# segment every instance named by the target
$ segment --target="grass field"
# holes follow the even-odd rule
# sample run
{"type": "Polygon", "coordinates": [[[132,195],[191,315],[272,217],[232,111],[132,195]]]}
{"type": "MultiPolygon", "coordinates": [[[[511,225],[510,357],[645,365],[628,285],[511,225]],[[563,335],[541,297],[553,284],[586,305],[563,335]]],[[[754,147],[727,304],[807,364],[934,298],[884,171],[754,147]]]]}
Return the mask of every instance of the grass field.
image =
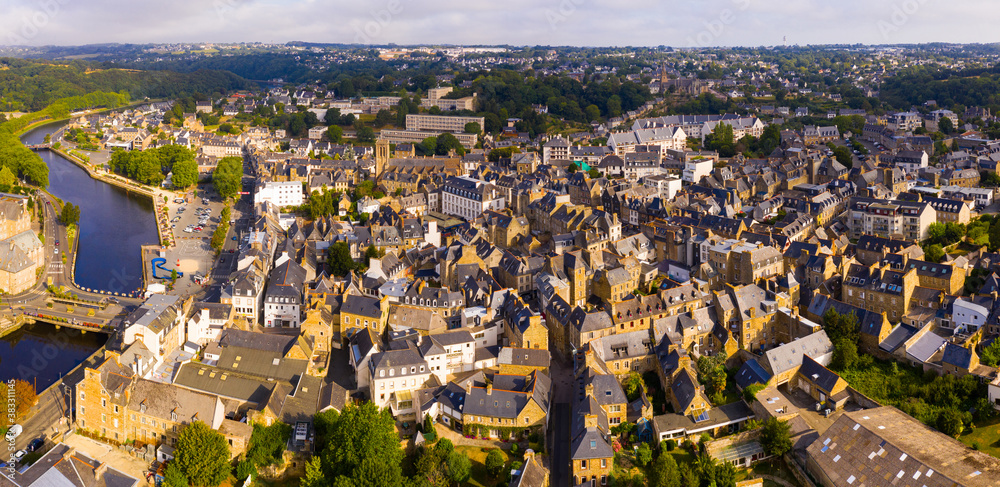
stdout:
{"type": "Polygon", "coordinates": [[[958,440],[971,447],[975,444],[978,445],[979,450],[995,457],[1000,457],[1000,418],[995,418],[984,424],[977,424],[975,429],[972,433],[967,432],[959,436],[958,440]]]}
{"type": "MultiPolygon", "coordinates": [[[[486,472],[485,461],[488,453],[491,448],[487,448],[472,446],[455,446],[454,450],[468,457],[472,464],[472,473],[467,485],[479,487],[492,487],[506,485],[506,482],[493,478],[486,472]]],[[[511,462],[510,455],[505,451],[502,450],[507,458],[507,466],[509,467],[511,462]]]]}

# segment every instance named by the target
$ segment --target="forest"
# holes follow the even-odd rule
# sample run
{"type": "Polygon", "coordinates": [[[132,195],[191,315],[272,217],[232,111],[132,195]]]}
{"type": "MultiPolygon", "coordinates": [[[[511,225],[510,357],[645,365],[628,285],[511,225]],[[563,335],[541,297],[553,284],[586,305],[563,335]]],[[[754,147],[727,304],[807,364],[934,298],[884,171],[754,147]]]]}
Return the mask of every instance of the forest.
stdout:
{"type": "Polygon", "coordinates": [[[22,178],[26,178],[37,185],[45,188],[48,184],[48,167],[40,157],[21,143],[18,135],[32,124],[40,120],[67,118],[72,111],[88,108],[117,108],[127,104],[130,97],[126,94],[97,92],[81,96],[73,96],[58,100],[42,110],[0,123],[0,166],[6,167],[22,178]]]}
{"type": "Polygon", "coordinates": [[[894,76],[885,79],[881,87],[880,98],[886,103],[901,110],[923,103],[927,100],[935,100],[939,107],[952,108],[959,105],[967,107],[977,106],[989,108],[995,112],[1000,108],[1000,67],[961,71],[935,69],[924,66],[905,69],[894,76]]]}
{"type": "Polygon", "coordinates": [[[81,61],[61,62],[7,58],[0,58],[0,111],[37,111],[62,98],[85,95],[94,92],[128,93],[132,99],[155,98],[172,98],[193,93],[214,94],[255,87],[253,83],[230,72],[202,70],[186,73],[163,71],[138,71],[119,69],[101,69],[98,64],[81,61]]]}

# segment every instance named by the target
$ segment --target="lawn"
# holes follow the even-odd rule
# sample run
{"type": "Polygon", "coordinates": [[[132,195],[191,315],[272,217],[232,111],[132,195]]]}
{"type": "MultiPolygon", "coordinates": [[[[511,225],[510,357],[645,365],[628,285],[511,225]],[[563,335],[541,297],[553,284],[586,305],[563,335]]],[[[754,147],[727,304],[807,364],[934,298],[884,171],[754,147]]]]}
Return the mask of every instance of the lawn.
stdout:
{"type": "MultiPolygon", "coordinates": [[[[471,446],[456,445],[453,450],[468,457],[472,464],[472,473],[467,485],[479,487],[490,487],[506,485],[506,482],[493,478],[486,472],[485,461],[488,453],[491,448],[471,446]]],[[[511,461],[510,456],[507,451],[501,450],[507,457],[507,465],[509,468],[511,461]]]]}
{"type": "Polygon", "coordinates": [[[1000,457],[1000,418],[994,418],[985,423],[975,425],[977,426],[973,432],[967,432],[960,435],[958,439],[965,444],[971,447],[975,444],[978,445],[979,450],[996,457],[1000,457]]]}
{"type": "MultiPolygon", "coordinates": [[[[779,478],[788,482],[794,485],[799,485],[798,481],[794,476],[782,457],[759,462],[753,466],[747,478],[755,477],[761,475],[767,475],[779,478]]],[[[765,479],[765,486],[770,485],[780,485],[769,480],[765,479]]]]}

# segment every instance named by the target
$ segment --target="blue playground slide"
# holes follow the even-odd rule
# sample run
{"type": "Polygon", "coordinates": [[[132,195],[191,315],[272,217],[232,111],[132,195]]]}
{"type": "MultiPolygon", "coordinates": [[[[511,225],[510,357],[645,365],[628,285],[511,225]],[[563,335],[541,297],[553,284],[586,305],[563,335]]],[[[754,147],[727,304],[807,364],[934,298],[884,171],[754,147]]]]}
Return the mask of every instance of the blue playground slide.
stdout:
{"type": "MultiPolygon", "coordinates": [[[[151,260],[153,277],[155,279],[171,279],[171,270],[163,267],[166,262],[166,258],[155,258],[151,260]],[[157,272],[158,269],[165,272],[167,275],[158,275],[157,272]]],[[[177,275],[178,278],[183,277],[183,273],[178,270],[177,275]]]]}

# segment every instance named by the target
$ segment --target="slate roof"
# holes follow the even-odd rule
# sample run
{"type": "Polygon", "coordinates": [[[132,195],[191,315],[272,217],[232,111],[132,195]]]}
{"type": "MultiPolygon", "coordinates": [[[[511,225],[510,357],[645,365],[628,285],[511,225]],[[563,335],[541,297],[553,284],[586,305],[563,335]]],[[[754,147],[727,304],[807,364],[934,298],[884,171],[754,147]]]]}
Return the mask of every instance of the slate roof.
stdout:
{"type": "Polygon", "coordinates": [[[748,360],[740,368],[735,377],[736,384],[741,390],[756,383],[764,384],[766,385],[772,376],[755,360],[748,360]]]}
{"type": "Polygon", "coordinates": [[[925,362],[931,359],[931,357],[947,343],[946,339],[931,332],[928,332],[915,341],[906,351],[908,355],[920,362],[925,362]]]}
{"type": "Polygon", "coordinates": [[[942,361],[945,364],[952,365],[960,369],[967,370],[971,367],[972,353],[970,349],[950,343],[946,343],[944,351],[942,361]]]}
{"type": "Polygon", "coordinates": [[[891,330],[888,336],[879,344],[879,348],[888,352],[892,353],[901,346],[918,331],[918,329],[909,325],[903,324],[899,324],[891,330]]]}
{"type": "Polygon", "coordinates": [[[504,347],[499,351],[498,360],[498,364],[503,365],[507,365],[537,367],[549,367],[550,363],[550,355],[548,350],[508,347],[504,347]]]}
{"type": "Polygon", "coordinates": [[[841,379],[839,375],[831,371],[807,355],[803,355],[802,364],[798,372],[801,375],[808,378],[820,388],[825,391],[832,391],[836,384],[841,379]]]}
{"type": "Polygon", "coordinates": [[[817,332],[765,352],[764,357],[766,366],[774,375],[778,375],[786,371],[802,365],[802,355],[809,355],[821,363],[829,363],[833,349],[832,345],[824,329],[817,332]]]}
{"type": "Polygon", "coordinates": [[[350,294],[345,297],[341,310],[341,314],[350,314],[363,316],[377,319],[381,319],[381,304],[379,300],[371,297],[350,294]]]}

